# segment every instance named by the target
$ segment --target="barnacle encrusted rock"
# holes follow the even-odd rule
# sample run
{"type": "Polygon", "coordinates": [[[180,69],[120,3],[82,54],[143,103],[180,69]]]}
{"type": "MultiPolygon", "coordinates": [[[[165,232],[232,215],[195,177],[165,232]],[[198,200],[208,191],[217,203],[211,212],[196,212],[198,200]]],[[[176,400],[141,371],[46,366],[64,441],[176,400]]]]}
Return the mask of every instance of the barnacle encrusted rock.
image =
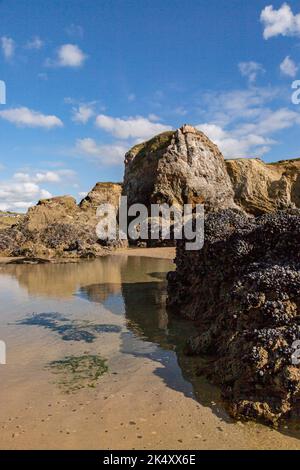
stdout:
{"type": "Polygon", "coordinates": [[[203,250],[190,252],[185,250],[184,243],[180,242],[177,247],[176,271],[168,274],[168,309],[196,322],[199,334],[188,342],[187,353],[210,357],[206,367],[201,371],[221,387],[224,398],[231,416],[252,419],[260,419],[272,423],[299,411],[300,397],[300,366],[294,363],[295,341],[300,340],[300,210],[281,211],[256,218],[251,218],[238,211],[229,210],[207,215],[205,223],[205,244],[203,250]]]}

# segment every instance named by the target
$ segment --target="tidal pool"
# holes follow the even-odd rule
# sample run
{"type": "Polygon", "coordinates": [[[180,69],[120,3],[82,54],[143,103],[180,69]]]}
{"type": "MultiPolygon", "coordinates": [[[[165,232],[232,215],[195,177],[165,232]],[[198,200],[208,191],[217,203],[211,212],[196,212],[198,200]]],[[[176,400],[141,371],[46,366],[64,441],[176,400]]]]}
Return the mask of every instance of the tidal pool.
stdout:
{"type": "Polygon", "coordinates": [[[0,265],[0,340],[5,341],[7,350],[7,365],[0,365],[1,384],[0,449],[243,449],[300,449],[299,433],[287,426],[278,431],[258,424],[235,422],[230,419],[223,408],[218,390],[195,372],[202,358],[189,358],[182,353],[186,338],[194,332],[193,324],[168,316],[165,308],[166,292],[166,273],[175,267],[172,262],[164,259],[123,255],[106,256],[98,260],[67,264],[21,265],[0,265]]]}

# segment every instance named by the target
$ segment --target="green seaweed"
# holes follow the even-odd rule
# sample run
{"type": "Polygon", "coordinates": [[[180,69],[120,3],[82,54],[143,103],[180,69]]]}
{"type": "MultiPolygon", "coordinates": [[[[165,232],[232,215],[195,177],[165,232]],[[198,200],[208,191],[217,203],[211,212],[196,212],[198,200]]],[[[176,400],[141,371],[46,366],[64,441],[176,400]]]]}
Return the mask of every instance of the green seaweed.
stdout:
{"type": "Polygon", "coordinates": [[[53,361],[46,366],[46,368],[51,370],[51,372],[59,376],[58,380],[54,382],[67,394],[76,392],[78,390],[84,388],[95,388],[100,377],[108,371],[107,360],[98,355],[92,355],[86,354],[81,356],[66,356],[64,359],[53,361]]]}

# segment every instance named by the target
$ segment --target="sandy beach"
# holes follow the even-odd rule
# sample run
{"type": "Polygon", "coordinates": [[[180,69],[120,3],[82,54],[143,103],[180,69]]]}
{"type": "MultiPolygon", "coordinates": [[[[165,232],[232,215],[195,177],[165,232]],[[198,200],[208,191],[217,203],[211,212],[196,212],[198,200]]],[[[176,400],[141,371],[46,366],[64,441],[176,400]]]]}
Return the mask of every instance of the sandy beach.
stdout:
{"type": "Polygon", "coordinates": [[[300,449],[298,434],[285,428],[279,431],[258,424],[235,422],[229,418],[223,406],[218,389],[196,374],[197,360],[183,355],[181,341],[191,333],[191,325],[168,318],[163,304],[164,292],[160,287],[167,271],[174,268],[170,260],[175,252],[169,249],[147,250],[148,256],[138,256],[143,249],[132,249],[120,254],[90,262],[28,266],[18,265],[2,266],[0,274],[0,292],[3,299],[0,316],[2,339],[7,343],[7,365],[0,367],[1,383],[0,400],[6,405],[1,408],[0,427],[0,449],[251,449],[300,449]],[[72,354],[77,355],[98,354],[107,359],[108,370],[92,388],[86,387],[69,394],[58,385],[57,377],[46,365],[72,354]],[[96,333],[94,341],[65,340],[60,328],[67,320],[77,333],[83,330],[75,325],[98,324],[110,326],[110,332],[96,333]],[[31,326],[25,322],[32,315],[44,316],[46,312],[57,312],[65,317],[63,324],[59,318],[55,328],[44,321],[31,326]]]}

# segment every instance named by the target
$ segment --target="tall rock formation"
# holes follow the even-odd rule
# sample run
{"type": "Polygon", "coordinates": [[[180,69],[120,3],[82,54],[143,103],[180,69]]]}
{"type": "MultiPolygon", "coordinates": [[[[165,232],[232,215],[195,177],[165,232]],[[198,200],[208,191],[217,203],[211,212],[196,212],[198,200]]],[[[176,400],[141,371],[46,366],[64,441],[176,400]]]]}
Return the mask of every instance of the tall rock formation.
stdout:
{"type": "Polygon", "coordinates": [[[235,206],[233,199],[233,191],[222,154],[217,147],[201,132],[191,126],[185,125],[179,129],[163,133],[144,143],[135,146],[125,155],[125,171],[123,189],[123,194],[127,196],[129,204],[142,203],[148,207],[154,203],[165,203],[172,205],[181,206],[185,203],[203,203],[208,211],[213,211],[235,206]]]}

